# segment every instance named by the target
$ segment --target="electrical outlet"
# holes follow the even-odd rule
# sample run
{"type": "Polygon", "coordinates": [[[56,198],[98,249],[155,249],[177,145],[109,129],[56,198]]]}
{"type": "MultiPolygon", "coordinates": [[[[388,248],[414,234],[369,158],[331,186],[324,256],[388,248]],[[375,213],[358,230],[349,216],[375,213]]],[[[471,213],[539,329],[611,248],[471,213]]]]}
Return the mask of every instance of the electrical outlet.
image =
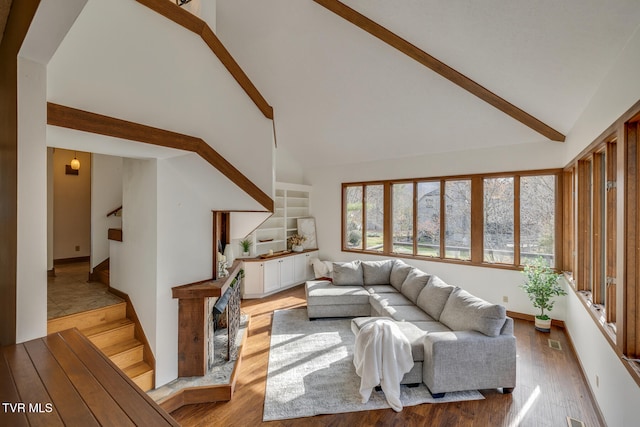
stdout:
{"type": "Polygon", "coordinates": [[[80,251],[80,246],[78,245],[75,246],[75,251],[78,252],[80,251]]]}
{"type": "Polygon", "coordinates": [[[508,303],[508,296],[503,296],[503,301],[504,303],[508,303]]]}

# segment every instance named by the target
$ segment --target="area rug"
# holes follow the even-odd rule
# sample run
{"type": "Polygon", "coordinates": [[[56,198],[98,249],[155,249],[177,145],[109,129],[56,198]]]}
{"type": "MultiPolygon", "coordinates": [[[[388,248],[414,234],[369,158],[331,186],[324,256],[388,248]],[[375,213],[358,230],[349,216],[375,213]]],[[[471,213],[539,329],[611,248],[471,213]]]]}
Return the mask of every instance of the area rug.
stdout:
{"type": "MultiPolygon", "coordinates": [[[[389,408],[382,391],[374,391],[366,404],[361,403],[359,392],[360,379],[356,373],[353,363],[353,352],[355,337],[350,328],[350,319],[323,319],[308,321],[306,309],[275,310],[273,320],[263,419],[265,421],[309,417],[314,415],[353,412],[389,408]]],[[[401,386],[401,399],[403,406],[412,406],[425,403],[439,403],[469,400],[480,400],[484,398],[478,391],[447,393],[442,399],[433,399],[425,384],[413,388],[401,386]]]]}

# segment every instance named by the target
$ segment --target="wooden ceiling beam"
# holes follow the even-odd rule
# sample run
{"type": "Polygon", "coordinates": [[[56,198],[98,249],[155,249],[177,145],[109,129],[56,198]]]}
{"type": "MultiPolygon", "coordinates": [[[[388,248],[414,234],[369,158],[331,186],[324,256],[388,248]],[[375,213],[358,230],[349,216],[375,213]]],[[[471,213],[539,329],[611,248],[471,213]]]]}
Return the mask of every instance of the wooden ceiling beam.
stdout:
{"type": "Polygon", "coordinates": [[[377,23],[337,0],[314,0],[315,2],[391,46],[428,68],[491,105],[547,138],[554,141],[564,142],[566,136],[502,98],[414,45],[377,23]]]}
{"type": "Polygon", "coordinates": [[[141,124],[48,102],[47,107],[47,124],[60,127],[154,145],[188,151],[196,153],[249,195],[269,212],[273,212],[274,204],[272,199],[221,155],[203,140],[199,138],[141,124]]]}

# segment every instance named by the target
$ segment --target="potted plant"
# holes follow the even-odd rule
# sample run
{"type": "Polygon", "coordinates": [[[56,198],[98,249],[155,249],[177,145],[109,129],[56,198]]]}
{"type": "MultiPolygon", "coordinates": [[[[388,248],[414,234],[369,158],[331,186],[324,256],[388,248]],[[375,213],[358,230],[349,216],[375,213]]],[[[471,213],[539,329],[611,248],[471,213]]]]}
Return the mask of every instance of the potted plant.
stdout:
{"type": "Polygon", "coordinates": [[[531,263],[525,265],[523,273],[525,277],[525,282],[521,287],[527,294],[534,307],[541,310],[540,314],[535,316],[535,329],[542,332],[550,332],[551,319],[544,311],[550,312],[555,304],[553,297],[567,295],[562,286],[558,282],[560,275],[554,272],[540,256],[531,263]]]}
{"type": "Polygon", "coordinates": [[[307,238],[303,236],[298,234],[294,234],[288,238],[288,242],[291,247],[292,251],[297,252],[302,252],[304,248],[303,248],[302,244],[306,239],[307,238]]]}
{"type": "Polygon", "coordinates": [[[245,258],[246,257],[250,256],[250,248],[252,244],[252,241],[247,238],[244,239],[240,241],[240,245],[242,249],[242,254],[245,258]]]}

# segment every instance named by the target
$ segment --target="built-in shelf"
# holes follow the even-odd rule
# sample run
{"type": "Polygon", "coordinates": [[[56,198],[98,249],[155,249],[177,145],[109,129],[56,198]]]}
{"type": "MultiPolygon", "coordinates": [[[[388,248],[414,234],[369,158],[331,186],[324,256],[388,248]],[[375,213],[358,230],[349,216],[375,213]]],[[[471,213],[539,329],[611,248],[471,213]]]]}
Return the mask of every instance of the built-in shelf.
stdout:
{"type": "Polygon", "coordinates": [[[292,235],[297,233],[297,219],[308,217],[310,213],[309,207],[310,201],[311,187],[305,185],[282,183],[276,183],[276,193],[274,198],[275,206],[273,215],[263,222],[263,224],[255,230],[249,238],[253,243],[253,247],[256,253],[251,256],[257,256],[268,253],[271,250],[276,252],[288,249],[287,246],[287,238],[292,235]],[[273,239],[269,241],[259,242],[265,239],[273,239]]]}

